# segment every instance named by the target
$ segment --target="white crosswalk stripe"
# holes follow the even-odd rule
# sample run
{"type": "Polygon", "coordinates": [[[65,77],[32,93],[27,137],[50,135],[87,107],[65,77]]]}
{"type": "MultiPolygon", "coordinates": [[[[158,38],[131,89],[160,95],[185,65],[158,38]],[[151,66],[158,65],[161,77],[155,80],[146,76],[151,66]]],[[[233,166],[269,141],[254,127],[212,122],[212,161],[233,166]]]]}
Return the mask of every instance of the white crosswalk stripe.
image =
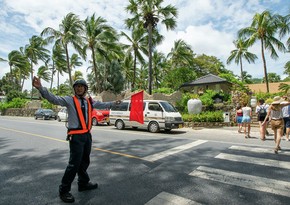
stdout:
{"type": "Polygon", "coordinates": [[[286,169],[290,169],[290,162],[281,161],[269,159],[259,158],[254,157],[237,155],[224,153],[218,154],[215,158],[227,160],[232,161],[248,163],[260,165],[274,167],[282,168],[286,169]]]}
{"type": "MultiPolygon", "coordinates": [[[[290,183],[289,181],[284,181],[273,179],[257,176],[236,172],[205,166],[200,166],[195,170],[188,175],[200,178],[218,182],[250,189],[279,195],[289,197],[290,183]]],[[[253,157],[235,154],[221,153],[214,158],[234,162],[238,162],[247,163],[247,166],[256,165],[260,165],[270,167],[274,167],[282,169],[289,170],[290,168],[290,162],[278,160],[253,157]]],[[[257,153],[271,153],[275,155],[272,150],[265,148],[261,148],[242,146],[232,146],[228,149],[233,150],[237,150],[257,153]]],[[[289,155],[289,152],[283,151],[283,155],[289,155]]]]}
{"type": "Polygon", "coordinates": [[[162,152],[147,156],[142,158],[144,160],[148,161],[153,162],[166,157],[180,152],[191,148],[197,146],[206,142],[208,142],[205,140],[198,140],[187,144],[172,148],[168,150],[166,150],[162,152]]]}
{"type": "Polygon", "coordinates": [[[201,166],[189,174],[192,176],[219,182],[232,185],[238,186],[255,190],[286,196],[289,197],[290,183],[288,182],[272,179],[265,178],[256,176],[250,175],[219,169],[212,168],[203,166],[201,166]]]}
{"type": "MultiPolygon", "coordinates": [[[[273,148],[271,149],[270,147],[269,149],[263,148],[252,147],[246,146],[239,146],[233,145],[235,146],[231,146],[229,149],[233,150],[248,151],[258,153],[268,153],[273,154],[273,148]]],[[[290,152],[288,151],[284,151],[284,150],[281,152],[279,152],[279,155],[286,155],[290,156],[290,152]]]]}

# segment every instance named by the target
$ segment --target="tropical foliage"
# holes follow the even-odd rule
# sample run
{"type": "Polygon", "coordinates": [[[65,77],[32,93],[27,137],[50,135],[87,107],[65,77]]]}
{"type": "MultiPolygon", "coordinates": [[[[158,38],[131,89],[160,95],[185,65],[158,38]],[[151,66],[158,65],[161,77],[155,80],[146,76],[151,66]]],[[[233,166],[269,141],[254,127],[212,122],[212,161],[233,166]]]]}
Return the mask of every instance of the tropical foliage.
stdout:
{"type": "MultiPolygon", "coordinates": [[[[49,82],[52,92],[61,95],[72,94],[71,85],[75,79],[84,78],[89,82],[90,92],[95,95],[107,90],[118,93],[124,90],[147,90],[150,95],[154,92],[162,92],[169,93],[178,90],[182,84],[189,82],[210,73],[226,79],[234,84],[234,89],[243,92],[248,92],[245,83],[264,82],[269,92],[268,83],[281,81],[281,77],[274,73],[267,73],[266,60],[267,53],[274,59],[278,59],[280,52],[290,51],[290,14],[283,16],[266,11],[254,15],[253,20],[248,27],[239,29],[238,38],[234,41],[235,49],[231,51],[227,60],[227,64],[233,62],[240,66],[240,76],[235,76],[233,72],[227,69],[221,60],[214,56],[195,53],[194,49],[183,39],[176,39],[167,54],[158,51],[157,46],[161,44],[164,38],[157,29],[164,25],[167,29],[174,29],[177,25],[176,19],[178,12],[176,8],[170,4],[165,6],[163,0],[130,0],[125,10],[131,15],[124,23],[130,31],[118,33],[103,17],[94,15],[81,19],[76,14],[68,13],[59,24],[58,28],[47,27],[43,29],[39,36],[35,35],[30,38],[28,44],[16,50],[11,51],[6,58],[0,58],[0,61],[8,62],[9,70],[0,80],[0,92],[5,93],[10,101],[14,98],[28,95],[27,91],[23,91],[24,81],[37,75],[44,81],[49,82]],[[256,54],[249,52],[250,47],[260,42],[263,63],[264,79],[253,79],[250,73],[245,72],[243,60],[253,64],[257,58],[256,54]],[[85,60],[88,64],[86,73],[81,73],[78,69],[85,65],[85,60]],[[65,83],[60,84],[60,75],[68,79],[65,83]],[[53,81],[56,81],[57,87],[53,88],[53,81]]],[[[290,76],[290,64],[288,60],[284,65],[286,75],[290,76]]],[[[286,84],[282,84],[280,89],[284,92],[290,91],[286,84]]],[[[31,89],[30,94],[32,99],[34,89],[31,89]]]]}

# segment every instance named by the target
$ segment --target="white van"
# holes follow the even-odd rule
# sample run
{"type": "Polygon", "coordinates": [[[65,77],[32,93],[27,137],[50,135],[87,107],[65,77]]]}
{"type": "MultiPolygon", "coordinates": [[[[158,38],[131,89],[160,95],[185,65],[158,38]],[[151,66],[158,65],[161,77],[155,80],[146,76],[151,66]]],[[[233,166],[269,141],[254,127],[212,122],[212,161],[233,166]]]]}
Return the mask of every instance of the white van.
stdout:
{"type": "Polygon", "coordinates": [[[134,121],[129,121],[130,111],[130,100],[124,100],[119,104],[111,107],[109,116],[110,118],[110,124],[115,125],[116,128],[121,130],[126,127],[139,128],[144,128],[153,133],[157,132],[161,129],[164,129],[165,131],[169,131],[172,129],[182,128],[184,124],[181,114],[177,111],[173,105],[166,101],[158,100],[144,100],[143,102],[144,124],[134,121]]]}

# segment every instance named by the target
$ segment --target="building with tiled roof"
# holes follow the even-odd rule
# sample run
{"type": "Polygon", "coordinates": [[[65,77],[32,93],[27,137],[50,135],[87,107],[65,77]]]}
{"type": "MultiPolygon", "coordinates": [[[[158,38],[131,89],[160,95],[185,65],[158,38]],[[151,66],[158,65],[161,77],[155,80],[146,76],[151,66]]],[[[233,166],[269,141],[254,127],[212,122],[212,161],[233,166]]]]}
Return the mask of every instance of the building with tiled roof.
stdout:
{"type": "Polygon", "coordinates": [[[212,74],[208,74],[208,75],[203,76],[191,82],[188,82],[181,85],[180,88],[185,90],[200,94],[204,92],[206,90],[213,90],[217,92],[221,91],[221,90],[225,92],[230,92],[232,87],[232,83],[227,81],[227,80],[218,76],[212,74]]]}

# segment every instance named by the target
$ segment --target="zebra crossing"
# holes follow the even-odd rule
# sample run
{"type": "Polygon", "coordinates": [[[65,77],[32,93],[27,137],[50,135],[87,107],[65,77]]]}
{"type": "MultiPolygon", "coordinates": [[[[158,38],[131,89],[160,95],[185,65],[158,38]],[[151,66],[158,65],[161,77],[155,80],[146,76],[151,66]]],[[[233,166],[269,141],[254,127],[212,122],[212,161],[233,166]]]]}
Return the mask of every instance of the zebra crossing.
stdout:
{"type": "MultiPolygon", "coordinates": [[[[275,176],[268,177],[257,176],[257,173],[244,173],[240,170],[230,171],[216,167],[214,165],[202,166],[198,166],[196,169],[189,173],[189,176],[212,181],[229,185],[237,186],[248,189],[268,193],[274,194],[279,196],[290,197],[290,179],[286,181],[275,179],[275,176]]],[[[228,163],[242,163],[243,165],[248,167],[253,166],[262,166],[268,168],[277,168],[289,174],[290,172],[290,162],[281,160],[281,158],[274,154],[273,150],[274,149],[248,146],[238,146],[234,145],[229,147],[227,150],[216,155],[214,159],[222,160],[228,163]],[[234,151],[234,154],[227,153],[227,151],[234,151]],[[251,154],[256,156],[254,157],[250,156],[251,154]],[[262,158],[261,155],[265,155],[262,158]]],[[[196,202],[170,193],[162,192],[148,202],[146,205],[169,204],[173,205],[177,204],[179,205],[200,204],[196,202]]],[[[290,151],[281,151],[278,156],[290,156],[290,151]]]]}
{"type": "MultiPolygon", "coordinates": [[[[200,166],[189,174],[191,176],[201,178],[218,182],[250,189],[265,192],[288,197],[290,196],[290,181],[284,181],[272,178],[256,176],[255,177],[254,173],[250,175],[239,172],[230,171],[212,167],[200,166]]],[[[232,162],[240,162],[245,163],[249,166],[258,165],[269,167],[273,167],[281,169],[290,170],[290,162],[273,159],[254,157],[238,154],[219,153],[215,158],[232,162]]],[[[245,146],[232,146],[228,149],[233,150],[244,151],[250,153],[265,153],[275,155],[273,152],[273,149],[261,148],[245,146]]],[[[284,151],[278,155],[290,156],[290,152],[284,151]]]]}

